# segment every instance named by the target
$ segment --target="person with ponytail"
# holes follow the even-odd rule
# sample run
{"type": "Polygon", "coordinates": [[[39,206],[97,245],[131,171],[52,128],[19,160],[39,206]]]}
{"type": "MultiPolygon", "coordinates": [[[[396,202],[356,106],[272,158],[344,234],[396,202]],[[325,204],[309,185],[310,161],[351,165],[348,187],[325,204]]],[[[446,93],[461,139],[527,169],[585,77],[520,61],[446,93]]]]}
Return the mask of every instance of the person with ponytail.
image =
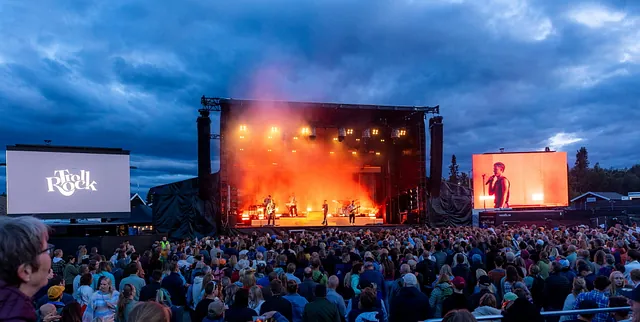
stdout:
{"type": "Polygon", "coordinates": [[[129,314],[133,309],[137,303],[134,299],[136,292],[135,286],[131,284],[125,284],[121,292],[117,303],[116,314],[116,322],[127,322],[129,314]]]}

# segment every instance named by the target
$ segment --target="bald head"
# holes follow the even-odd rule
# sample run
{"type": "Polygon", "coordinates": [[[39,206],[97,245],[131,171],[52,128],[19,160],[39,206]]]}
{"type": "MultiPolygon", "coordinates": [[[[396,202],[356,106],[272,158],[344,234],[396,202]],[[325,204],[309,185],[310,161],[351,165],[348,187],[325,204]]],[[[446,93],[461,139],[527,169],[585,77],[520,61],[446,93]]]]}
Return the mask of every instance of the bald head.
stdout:
{"type": "Polygon", "coordinates": [[[339,279],[337,276],[333,275],[331,276],[330,276],[328,280],[327,285],[328,288],[336,290],[339,285],[339,279]]]}

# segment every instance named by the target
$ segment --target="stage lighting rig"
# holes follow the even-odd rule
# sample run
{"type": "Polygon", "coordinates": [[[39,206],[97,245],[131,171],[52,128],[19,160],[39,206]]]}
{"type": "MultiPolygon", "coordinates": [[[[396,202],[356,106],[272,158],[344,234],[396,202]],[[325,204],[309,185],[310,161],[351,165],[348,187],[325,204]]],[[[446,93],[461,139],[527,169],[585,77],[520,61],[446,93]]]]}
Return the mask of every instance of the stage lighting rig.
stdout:
{"type": "Polygon", "coordinates": [[[346,133],[347,133],[345,128],[339,128],[338,131],[338,140],[339,142],[343,142],[346,137],[346,133]]]}
{"type": "Polygon", "coordinates": [[[362,134],[362,139],[366,144],[371,137],[371,129],[368,128],[364,130],[362,134]]]}

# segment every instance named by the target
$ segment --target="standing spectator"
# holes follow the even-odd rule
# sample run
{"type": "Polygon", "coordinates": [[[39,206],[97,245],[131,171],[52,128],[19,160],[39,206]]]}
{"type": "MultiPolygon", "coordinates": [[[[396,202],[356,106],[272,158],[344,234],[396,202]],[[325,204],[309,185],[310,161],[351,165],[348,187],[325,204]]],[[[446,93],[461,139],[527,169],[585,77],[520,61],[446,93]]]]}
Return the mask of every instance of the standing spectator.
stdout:
{"type": "MultiPolygon", "coordinates": [[[[75,294],[78,289],[80,285],[80,280],[83,275],[89,273],[89,265],[84,264],[82,265],[81,265],[79,270],[78,272],[79,274],[74,277],[73,282],[73,294],[75,294]]],[[[90,286],[92,287],[92,283],[90,286]]]]}
{"type": "Polygon", "coordinates": [[[80,280],[80,286],[74,294],[74,298],[76,302],[80,304],[82,309],[83,314],[86,308],[90,303],[92,296],[94,292],[92,286],[91,288],[92,282],[92,275],[89,273],[85,273],[80,280]]]}
{"type": "Polygon", "coordinates": [[[306,305],[303,312],[303,321],[308,322],[340,322],[341,318],[340,314],[336,305],[335,305],[326,298],[327,290],[326,285],[320,284],[315,287],[315,297],[314,301],[306,305]]]}
{"type": "Polygon", "coordinates": [[[442,316],[446,316],[449,311],[463,309],[468,309],[469,307],[467,298],[464,294],[464,290],[466,286],[466,282],[462,277],[458,276],[459,277],[455,277],[452,283],[454,287],[453,294],[444,300],[442,306],[442,316]]]}
{"type": "Polygon", "coordinates": [[[119,297],[119,292],[114,289],[111,282],[108,277],[102,276],[98,282],[99,287],[97,291],[93,293],[91,300],[84,313],[83,317],[83,321],[94,321],[94,319],[115,319],[116,309],[119,297]]]}
{"type": "Polygon", "coordinates": [[[315,298],[315,288],[317,287],[318,283],[313,280],[313,270],[309,267],[304,268],[304,278],[303,282],[298,285],[298,293],[305,298],[308,302],[312,302],[315,298]]]}
{"type": "Polygon", "coordinates": [[[342,320],[344,320],[346,316],[346,307],[344,298],[336,291],[338,287],[340,282],[338,276],[333,275],[328,279],[327,286],[328,288],[326,298],[330,302],[335,304],[342,320]]]}
{"type": "Polygon", "coordinates": [[[140,293],[143,288],[146,284],[145,280],[137,274],[142,274],[142,270],[140,266],[132,262],[125,268],[124,277],[121,281],[119,285],[119,290],[123,290],[123,288],[126,284],[130,284],[134,286],[135,293],[134,296],[134,300],[138,301],[140,297],[140,293]]]}
{"type": "Polygon", "coordinates": [[[48,245],[48,227],[39,220],[33,217],[24,216],[16,218],[0,217],[0,261],[4,264],[0,265],[0,321],[36,321],[35,309],[31,298],[42,288],[47,285],[51,262],[50,253],[51,249],[48,245]]]}
{"type": "Polygon", "coordinates": [[[280,312],[289,322],[293,321],[293,307],[291,302],[283,297],[285,291],[281,281],[276,279],[270,282],[270,287],[272,295],[261,307],[260,312],[261,316],[267,312],[274,311],[280,312]]]}
{"type": "Polygon", "coordinates": [[[562,310],[565,300],[571,291],[571,283],[562,273],[562,269],[561,264],[556,261],[552,262],[550,276],[545,281],[545,285],[543,291],[543,299],[542,304],[545,311],[555,311],[562,310]]]}
{"type": "Polygon", "coordinates": [[[171,313],[170,309],[158,303],[152,302],[148,302],[146,303],[142,303],[133,308],[128,318],[128,322],[171,322],[171,313]]]}
{"type": "Polygon", "coordinates": [[[54,256],[52,260],[52,266],[53,271],[56,276],[63,276],[65,265],[66,263],[62,257],[63,257],[63,251],[60,249],[56,249],[54,252],[54,256]]]}
{"type": "Polygon", "coordinates": [[[429,299],[425,294],[420,291],[417,278],[414,274],[409,273],[402,277],[404,286],[399,290],[398,295],[394,297],[390,303],[390,322],[401,321],[419,321],[426,320],[430,314],[430,308],[428,304],[429,299]]]}
{"type": "Polygon", "coordinates": [[[173,305],[182,306],[186,304],[186,296],[185,283],[183,278],[180,274],[179,266],[176,262],[172,262],[169,264],[170,270],[170,274],[163,279],[161,284],[162,288],[166,289],[171,297],[173,305]]]}
{"type": "Polygon", "coordinates": [[[161,288],[162,275],[162,271],[158,270],[154,270],[151,275],[151,283],[143,287],[140,293],[139,301],[147,301],[151,300],[155,298],[157,293],[157,290],[161,288]]]}
{"type": "Polygon", "coordinates": [[[70,254],[67,258],[67,263],[63,271],[63,278],[65,282],[65,292],[72,295],[74,291],[73,282],[75,278],[79,273],[78,268],[76,265],[76,257],[70,254]]]}
{"type": "Polygon", "coordinates": [[[116,312],[116,322],[127,322],[129,314],[137,303],[134,297],[136,293],[136,288],[131,284],[125,284],[121,289],[120,295],[117,303],[116,312]]]}
{"type": "MultiPolygon", "coordinates": [[[[604,308],[608,307],[609,295],[607,291],[609,287],[610,283],[608,278],[604,276],[598,276],[594,282],[594,290],[586,293],[582,293],[577,296],[573,309],[580,309],[581,302],[586,301],[594,301],[599,308],[604,308]]],[[[608,318],[608,313],[598,313],[593,319],[593,321],[598,322],[607,322],[608,318]]]]}
{"type": "Polygon", "coordinates": [[[225,311],[225,322],[243,322],[252,321],[252,317],[255,316],[256,312],[248,307],[248,291],[245,289],[240,289],[236,292],[233,304],[225,311]]]}
{"type": "Polygon", "coordinates": [[[308,303],[307,299],[306,299],[298,293],[298,284],[294,281],[287,281],[287,295],[283,297],[290,302],[292,306],[293,320],[290,322],[303,322],[303,316],[304,308],[308,303]]]}

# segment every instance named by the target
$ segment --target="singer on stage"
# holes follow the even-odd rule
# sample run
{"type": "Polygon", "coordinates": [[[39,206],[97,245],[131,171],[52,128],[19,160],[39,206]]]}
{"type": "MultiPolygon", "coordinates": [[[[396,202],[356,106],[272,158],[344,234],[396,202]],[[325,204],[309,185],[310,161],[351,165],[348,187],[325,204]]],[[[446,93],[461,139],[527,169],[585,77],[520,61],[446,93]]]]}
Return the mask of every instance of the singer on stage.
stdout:
{"type": "Polygon", "coordinates": [[[494,196],[494,208],[509,208],[510,183],[508,179],[504,176],[505,167],[504,163],[500,162],[496,162],[493,166],[493,171],[494,175],[490,176],[488,180],[484,184],[489,186],[488,194],[494,196]]]}
{"type": "Polygon", "coordinates": [[[329,206],[326,199],[323,203],[322,205],[323,213],[323,221],[322,225],[328,225],[327,217],[328,213],[329,206]]]}

